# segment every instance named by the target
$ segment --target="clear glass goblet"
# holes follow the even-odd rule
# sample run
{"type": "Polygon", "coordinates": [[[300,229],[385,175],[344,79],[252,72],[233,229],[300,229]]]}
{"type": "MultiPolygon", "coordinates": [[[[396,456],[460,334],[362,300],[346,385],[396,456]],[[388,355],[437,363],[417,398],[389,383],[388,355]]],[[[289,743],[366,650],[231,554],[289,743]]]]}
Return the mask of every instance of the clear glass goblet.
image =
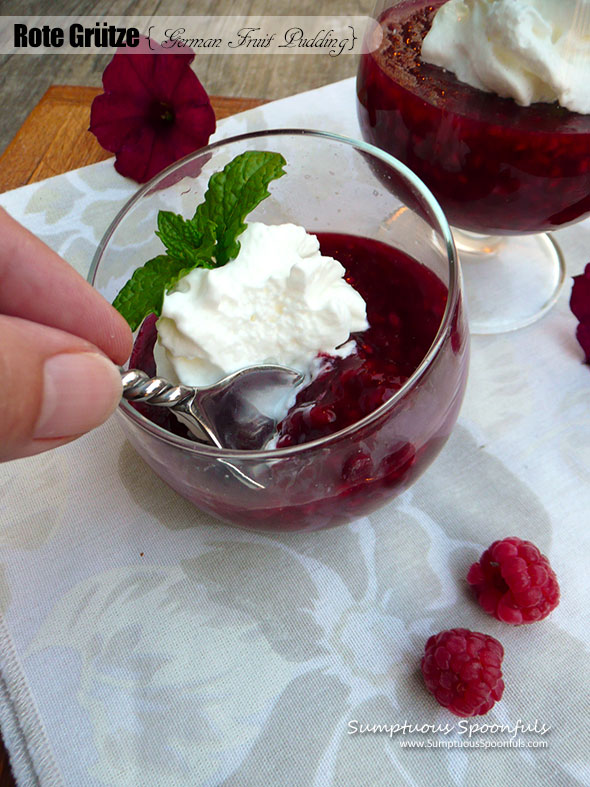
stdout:
{"type": "MultiPolygon", "coordinates": [[[[520,328],[537,320],[555,303],[565,279],[564,258],[552,232],[590,215],[590,116],[568,111],[557,104],[536,103],[526,107],[463,83],[450,72],[421,60],[421,45],[433,15],[446,0],[377,0],[373,16],[381,25],[367,34],[366,51],[361,57],[357,80],[358,111],[363,137],[401,160],[427,184],[443,208],[450,223],[462,263],[471,333],[497,333],[520,328]]],[[[570,4],[570,31],[590,35],[590,3],[581,0],[570,4]]]]}
{"type": "MultiPolygon", "coordinates": [[[[464,393],[468,361],[468,337],[462,304],[462,284],[451,233],[443,213],[429,191],[407,167],[373,146],[328,133],[299,130],[259,131],[214,143],[173,165],[140,189],[114,220],[98,247],[88,279],[110,302],[136,268],[162,251],[155,233],[158,210],[167,209],[188,216],[202,200],[210,175],[220,170],[236,156],[248,150],[270,150],[280,152],[287,161],[285,176],[270,185],[271,194],[247,218],[269,224],[296,223],[313,233],[356,237],[377,241],[386,252],[387,265],[398,265],[396,253],[414,258],[412,296],[403,305],[419,332],[429,323],[427,343],[423,356],[412,360],[414,371],[399,389],[358,420],[310,442],[262,450],[228,450],[198,443],[174,431],[173,424],[157,423],[158,414],[141,411],[123,399],[118,411],[128,439],[151,468],[169,485],[200,508],[230,524],[260,531],[313,530],[346,523],[379,507],[411,485],[437,455],[455,423],[464,393]],[[436,313],[426,310],[425,286],[434,280],[442,295],[436,313]]],[[[385,341],[396,341],[400,318],[386,301],[376,316],[385,341]]],[[[385,272],[369,254],[358,258],[374,291],[379,293],[385,272]]],[[[355,389],[357,399],[363,396],[362,373],[355,389]]],[[[413,333],[409,349],[414,352],[419,345],[413,333]]]]}

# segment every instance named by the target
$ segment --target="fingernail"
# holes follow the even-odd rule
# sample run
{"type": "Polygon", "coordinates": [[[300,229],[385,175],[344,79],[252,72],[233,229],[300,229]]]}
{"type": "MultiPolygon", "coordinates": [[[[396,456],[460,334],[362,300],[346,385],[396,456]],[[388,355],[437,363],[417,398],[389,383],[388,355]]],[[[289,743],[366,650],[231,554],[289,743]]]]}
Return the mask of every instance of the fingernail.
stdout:
{"type": "Polygon", "coordinates": [[[34,439],[68,437],[84,433],[103,423],[114,410],[121,396],[122,386],[118,369],[106,358],[96,353],[66,353],[50,357],[44,364],[44,382],[42,406],[34,433],[34,439]]]}

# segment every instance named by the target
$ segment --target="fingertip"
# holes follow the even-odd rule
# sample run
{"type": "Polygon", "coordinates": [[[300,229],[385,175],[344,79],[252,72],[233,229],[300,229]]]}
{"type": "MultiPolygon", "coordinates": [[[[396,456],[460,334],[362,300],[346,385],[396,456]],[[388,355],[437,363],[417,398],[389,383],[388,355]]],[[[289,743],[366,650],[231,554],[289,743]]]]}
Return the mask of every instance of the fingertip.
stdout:
{"type": "Polygon", "coordinates": [[[121,397],[122,387],[120,374],[116,366],[101,354],[90,352],[72,352],[58,354],[50,357],[44,362],[42,401],[38,419],[33,434],[34,440],[71,438],[87,432],[103,423],[114,411],[121,397]]]}
{"type": "Polygon", "coordinates": [[[112,351],[110,356],[115,363],[121,365],[128,359],[131,354],[133,343],[133,335],[129,325],[125,319],[113,307],[114,316],[114,327],[111,335],[112,343],[112,351]]]}

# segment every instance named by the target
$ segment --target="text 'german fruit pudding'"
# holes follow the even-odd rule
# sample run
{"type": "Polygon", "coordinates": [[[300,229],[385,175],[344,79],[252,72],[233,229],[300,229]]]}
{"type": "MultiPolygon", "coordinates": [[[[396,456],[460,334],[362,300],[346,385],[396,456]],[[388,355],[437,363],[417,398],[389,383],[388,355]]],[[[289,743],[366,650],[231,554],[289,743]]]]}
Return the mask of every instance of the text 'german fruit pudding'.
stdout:
{"type": "MultiPolygon", "coordinates": [[[[200,508],[231,524],[259,530],[311,530],[343,524],[377,508],[408,487],[429,464],[445,442],[456,419],[464,391],[469,350],[456,269],[450,272],[435,231],[426,227],[435,218],[418,216],[419,193],[391,165],[386,155],[344,139],[310,132],[311,138],[290,139],[291,132],[277,132],[277,148],[285,148],[286,177],[271,186],[270,199],[261,202],[238,231],[235,247],[227,235],[230,222],[225,222],[221,239],[219,214],[211,205],[215,174],[192,220],[159,215],[159,234],[166,247],[166,260],[156,264],[168,273],[180,246],[167,230],[173,223],[184,237],[197,238],[198,253],[182,251],[184,258],[198,257],[207,244],[193,229],[206,227],[205,213],[215,221],[213,251],[187,273],[180,264],[153,313],[142,319],[129,365],[189,385],[206,385],[249,364],[272,362],[293,367],[305,376],[284,406],[275,434],[262,450],[226,450],[199,443],[171,412],[147,404],[123,405],[124,425],[130,440],[151,467],[171,486],[200,508]],[[300,148],[312,150],[314,161],[324,160],[338,190],[337,161],[330,161],[333,151],[350,161],[349,173],[358,180],[356,196],[366,198],[361,179],[367,178],[375,210],[355,209],[345,201],[336,203],[321,217],[314,207],[295,216],[291,209],[293,192],[304,187],[306,170],[295,155],[300,148]],[[402,194],[412,192],[412,210],[377,185],[387,163],[402,194]],[[372,224],[382,208],[377,196],[390,203],[376,225],[372,224]],[[425,263],[407,251],[423,248],[425,263]],[[398,244],[391,244],[391,228],[400,232],[398,244]],[[234,249],[220,265],[224,247],[234,249]],[[416,238],[408,242],[409,233],[420,231],[416,238]],[[302,224],[282,222],[297,217],[302,224]],[[407,223],[396,226],[398,214],[407,223]],[[407,219],[415,211],[415,224],[407,219]]],[[[253,171],[258,151],[245,151],[219,171],[216,157],[227,162],[225,149],[214,146],[208,170],[225,173],[226,187],[236,166],[253,171]]]]}
{"type": "Polygon", "coordinates": [[[407,0],[384,10],[379,19],[383,32],[382,44],[373,52],[362,55],[357,82],[359,118],[364,138],[402,160],[430,187],[453,226],[485,234],[521,234],[556,229],[590,214],[590,70],[588,16],[578,14],[575,0],[549,0],[441,1],[407,0]]]}

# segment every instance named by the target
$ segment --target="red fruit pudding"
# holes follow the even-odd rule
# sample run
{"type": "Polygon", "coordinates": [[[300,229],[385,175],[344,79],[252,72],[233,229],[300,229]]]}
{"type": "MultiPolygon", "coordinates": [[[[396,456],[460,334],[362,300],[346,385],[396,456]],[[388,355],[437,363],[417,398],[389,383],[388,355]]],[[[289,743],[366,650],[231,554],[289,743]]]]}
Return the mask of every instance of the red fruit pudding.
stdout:
{"type": "Polygon", "coordinates": [[[379,19],[385,35],[377,51],[361,56],[357,84],[359,120],[364,138],[403,161],[428,185],[443,208],[451,224],[470,231],[489,234],[520,234],[554,230],[590,214],[590,116],[569,111],[556,104],[540,103],[524,106],[462,83],[449,71],[423,61],[420,56],[423,39],[430,28],[434,14],[443,3],[407,0],[386,11],[379,19]]]}
{"type": "MultiPolygon", "coordinates": [[[[464,391],[467,365],[467,336],[459,299],[436,357],[427,365],[421,379],[389,410],[362,429],[353,426],[380,407],[399,391],[427,357],[444,318],[448,289],[432,271],[403,252],[376,240],[341,234],[317,233],[322,254],[338,259],[346,269],[346,279],[366,300],[369,329],[353,336],[357,350],[345,358],[326,356],[320,359],[318,374],[298,393],[295,403],[278,427],[277,462],[249,463],[248,474],[265,487],[265,505],[257,489],[240,488],[240,499],[221,500],[214,487],[225,483],[227,467],[210,461],[208,485],[193,490],[190,499],[201,508],[237,525],[273,530],[315,529],[341,524],[373,510],[409,486],[438,453],[455,422],[464,391]],[[335,439],[314,449],[310,442],[331,436],[335,439]],[[285,448],[296,453],[285,458],[285,448]]],[[[146,319],[137,338],[130,365],[154,375],[153,347],[156,337],[155,316],[146,319]]],[[[142,414],[168,431],[190,439],[188,432],[168,411],[143,404],[135,406],[142,414]]],[[[159,466],[157,472],[165,478],[166,466],[159,466]]]]}

